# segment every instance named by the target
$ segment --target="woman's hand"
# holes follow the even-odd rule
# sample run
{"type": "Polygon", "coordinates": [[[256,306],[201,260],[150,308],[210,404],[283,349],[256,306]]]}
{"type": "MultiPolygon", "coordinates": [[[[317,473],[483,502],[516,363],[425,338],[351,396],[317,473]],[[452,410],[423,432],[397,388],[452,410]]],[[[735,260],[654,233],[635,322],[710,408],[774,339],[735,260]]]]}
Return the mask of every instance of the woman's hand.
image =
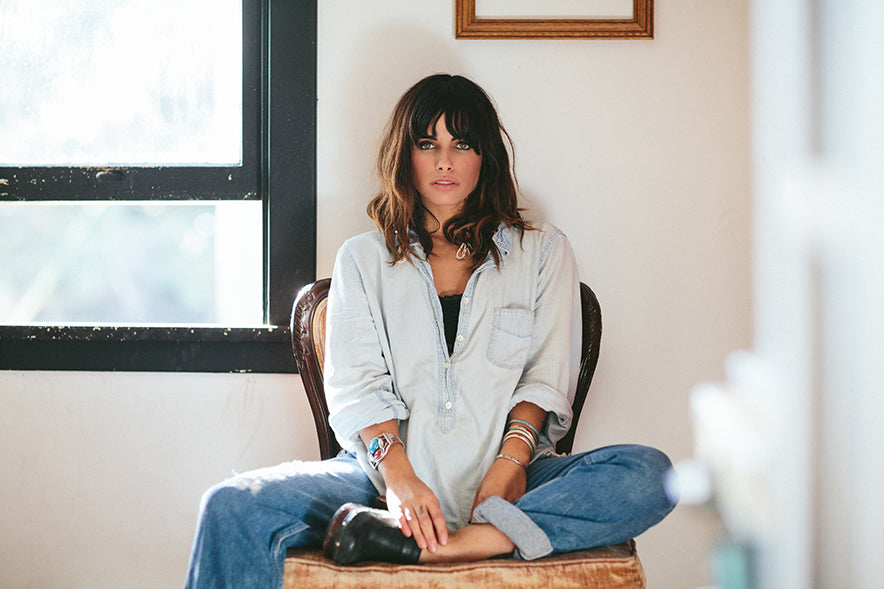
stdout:
{"type": "Polygon", "coordinates": [[[477,490],[471,511],[471,516],[476,507],[491,496],[497,496],[509,502],[514,502],[525,494],[527,482],[526,471],[523,467],[508,459],[499,458],[494,461],[484,477],[477,490]]]}
{"type": "Polygon", "coordinates": [[[403,451],[390,454],[381,464],[380,469],[384,477],[387,488],[386,494],[388,510],[399,516],[399,523],[403,533],[407,537],[413,536],[418,546],[435,553],[438,545],[446,545],[448,537],[448,532],[438,499],[432,491],[414,472],[403,451]]]}
{"type": "MultiPolygon", "coordinates": [[[[420,548],[435,552],[438,546],[447,544],[448,532],[439,500],[432,491],[416,474],[401,443],[393,443],[378,465],[378,470],[383,477],[387,489],[386,496],[388,510],[399,518],[399,526],[406,537],[413,537],[420,548]]],[[[360,435],[367,448],[373,438],[383,433],[398,434],[398,424],[394,419],[367,427],[360,431],[360,435]]]]}

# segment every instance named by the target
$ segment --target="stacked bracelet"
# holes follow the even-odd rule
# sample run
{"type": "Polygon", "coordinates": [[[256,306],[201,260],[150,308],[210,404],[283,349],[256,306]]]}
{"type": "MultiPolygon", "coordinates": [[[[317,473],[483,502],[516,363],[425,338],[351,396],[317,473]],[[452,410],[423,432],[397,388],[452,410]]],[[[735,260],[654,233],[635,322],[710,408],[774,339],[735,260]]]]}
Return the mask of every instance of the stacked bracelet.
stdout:
{"type": "Polygon", "coordinates": [[[519,419],[511,419],[508,424],[507,430],[503,438],[504,443],[510,439],[517,439],[523,442],[528,446],[531,457],[534,454],[539,436],[535,427],[527,421],[519,419]]]}
{"type": "Polygon", "coordinates": [[[517,464],[523,468],[527,469],[526,465],[522,462],[516,458],[506,454],[501,453],[497,455],[496,459],[500,459],[501,458],[509,460],[517,464]]]}
{"type": "Polygon", "coordinates": [[[514,425],[509,427],[503,439],[504,444],[508,439],[517,439],[522,441],[529,447],[530,453],[532,456],[536,448],[536,440],[528,429],[518,425],[514,425]]]}
{"type": "Polygon", "coordinates": [[[521,424],[528,427],[533,432],[535,439],[539,438],[539,433],[537,429],[529,422],[521,419],[514,418],[509,421],[509,425],[516,424],[521,424]]]}

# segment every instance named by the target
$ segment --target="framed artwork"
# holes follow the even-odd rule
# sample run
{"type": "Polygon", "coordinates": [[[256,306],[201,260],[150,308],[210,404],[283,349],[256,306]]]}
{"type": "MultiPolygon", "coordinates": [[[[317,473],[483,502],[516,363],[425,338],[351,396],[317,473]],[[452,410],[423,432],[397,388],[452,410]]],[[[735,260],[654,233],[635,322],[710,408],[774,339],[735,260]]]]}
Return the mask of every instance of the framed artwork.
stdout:
{"type": "Polygon", "coordinates": [[[564,39],[587,38],[614,39],[653,39],[654,0],[455,0],[455,33],[457,39],[564,39]]]}

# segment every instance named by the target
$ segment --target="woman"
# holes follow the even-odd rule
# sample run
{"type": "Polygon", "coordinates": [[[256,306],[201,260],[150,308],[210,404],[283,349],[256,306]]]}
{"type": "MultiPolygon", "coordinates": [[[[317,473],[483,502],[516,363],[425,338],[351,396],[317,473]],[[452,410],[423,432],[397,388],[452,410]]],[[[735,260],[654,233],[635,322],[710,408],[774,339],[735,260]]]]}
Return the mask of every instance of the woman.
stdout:
{"type": "Polygon", "coordinates": [[[345,452],[320,464],[296,462],[238,476],[208,491],[203,501],[188,579],[190,586],[280,586],[286,548],[324,543],[327,555],[344,564],[368,560],[425,562],[479,559],[507,554],[526,559],[627,540],[660,521],[674,507],[661,485],[670,460],[657,450],[639,446],[615,446],[572,456],[555,456],[554,446],[571,425],[571,402],[579,364],[580,332],[579,288],[574,257],[566,237],[552,225],[526,223],[519,211],[506,134],[486,93],[474,83],[460,76],[434,75],[420,81],[403,95],[394,111],[377,158],[381,190],[367,208],[379,230],[351,238],[339,249],[332,277],[327,316],[325,383],[332,425],[345,452]],[[389,511],[367,508],[379,494],[385,495],[389,511]]]}

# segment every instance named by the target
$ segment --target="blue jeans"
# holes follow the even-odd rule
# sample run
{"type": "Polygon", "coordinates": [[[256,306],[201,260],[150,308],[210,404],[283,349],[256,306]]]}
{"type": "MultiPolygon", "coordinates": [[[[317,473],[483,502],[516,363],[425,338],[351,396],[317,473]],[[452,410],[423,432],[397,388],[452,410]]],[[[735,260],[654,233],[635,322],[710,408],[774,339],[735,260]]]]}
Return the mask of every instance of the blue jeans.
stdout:
{"type": "MultiPolygon", "coordinates": [[[[353,456],[344,454],[323,462],[294,462],[239,475],[210,489],[203,497],[186,583],[187,588],[281,588],[287,548],[320,546],[333,513],[346,501],[370,505],[378,493],[353,456]]],[[[513,504],[492,497],[477,508],[477,514],[485,508],[484,520],[495,525],[517,544],[516,556],[533,558],[547,554],[618,543],[633,538],[661,520],[675,506],[663,489],[663,477],[672,464],[662,452],[645,446],[618,445],[569,456],[537,458],[528,468],[527,493],[513,504]]]]}

